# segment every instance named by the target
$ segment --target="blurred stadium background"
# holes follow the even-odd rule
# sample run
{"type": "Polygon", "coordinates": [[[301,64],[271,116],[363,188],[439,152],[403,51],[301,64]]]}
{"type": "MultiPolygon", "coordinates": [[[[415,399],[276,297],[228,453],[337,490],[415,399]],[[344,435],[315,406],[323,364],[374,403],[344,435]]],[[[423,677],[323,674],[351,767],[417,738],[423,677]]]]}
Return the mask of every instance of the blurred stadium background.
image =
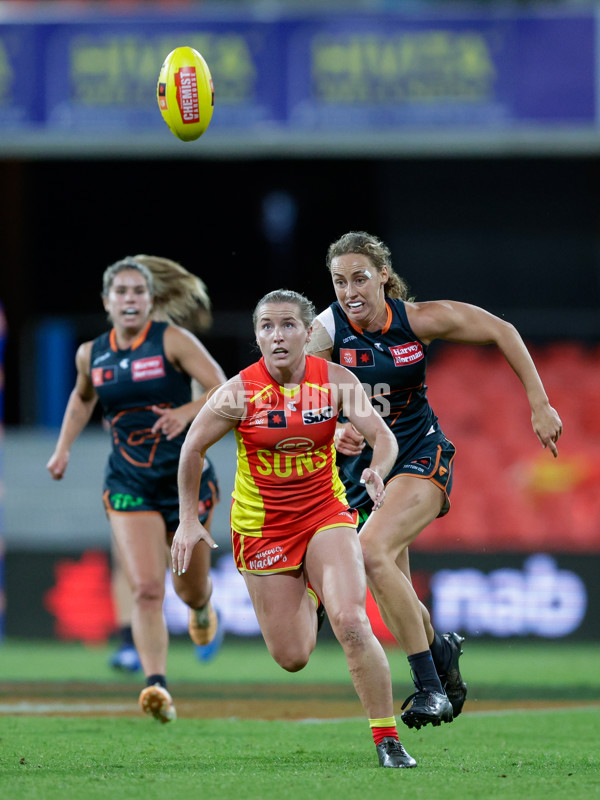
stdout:
{"type": "MultiPolygon", "coordinates": [[[[333,297],[324,262],[327,244],[349,229],[366,229],[390,244],[395,266],[419,299],[461,299],[484,307],[516,324],[531,348],[553,404],[566,426],[556,462],[540,448],[530,426],[528,405],[517,380],[498,354],[487,348],[433,346],[428,379],[431,402],[458,451],[452,512],[420,537],[412,554],[415,583],[439,625],[482,637],[600,639],[600,505],[598,449],[600,442],[600,233],[599,10],[594,2],[411,2],[399,0],[229,2],[0,2],[0,304],[0,353],[4,353],[3,495],[0,528],[5,550],[0,589],[5,635],[105,641],[115,626],[110,594],[109,536],[99,497],[108,442],[98,417],[76,444],[66,480],[55,485],[44,471],[73,381],[75,347],[106,328],[98,293],[104,266],[128,254],[143,252],[172,257],[206,280],[213,302],[216,322],[204,342],[230,375],[252,360],[250,311],[263,292],[283,285],[305,292],[321,310],[333,297]],[[208,60],[215,82],[216,108],[209,131],[196,143],[181,143],[166,129],[155,102],[156,79],[165,54],[180,44],[195,46],[208,60]]],[[[216,595],[230,635],[258,634],[244,589],[228,554],[227,515],[234,468],[234,443],[226,438],[213,451],[223,495],[214,524],[221,551],[214,564],[216,595]]],[[[167,609],[174,633],[183,622],[171,597],[167,609]]],[[[371,607],[375,628],[384,640],[386,631],[371,607]]]]}

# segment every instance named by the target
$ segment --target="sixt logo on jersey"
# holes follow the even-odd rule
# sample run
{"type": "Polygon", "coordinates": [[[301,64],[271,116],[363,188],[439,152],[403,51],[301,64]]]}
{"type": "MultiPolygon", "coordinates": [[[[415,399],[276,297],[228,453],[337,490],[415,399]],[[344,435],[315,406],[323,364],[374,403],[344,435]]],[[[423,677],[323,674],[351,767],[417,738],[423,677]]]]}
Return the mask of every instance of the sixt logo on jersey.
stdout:
{"type": "Polygon", "coordinates": [[[303,424],[308,425],[323,422],[331,419],[333,415],[333,409],[331,405],[323,408],[317,409],[306,410],[302,412],[303,424]]]}
{"type": "Polygon", "coordinates": [[[95,367],[97,368],[92,368],[91,373],[92,382],[94,386],[99,386],[110,383],[116,382],[117,378],[117,373],[115,367],[95,367]]]}
{"type": "Polygon", "coordinates": [[[340,362],[343,366],[350,367],[374,367],[374,352],[369,348],[367,349],[340,349],[340,362]]]}
{"type": "Polygon", "coordinates": [[[272,428],[287,428],[287,420],[284,411],[278,410],[273,411],[269,411],[267,414],[267,427],[272,428]]]}

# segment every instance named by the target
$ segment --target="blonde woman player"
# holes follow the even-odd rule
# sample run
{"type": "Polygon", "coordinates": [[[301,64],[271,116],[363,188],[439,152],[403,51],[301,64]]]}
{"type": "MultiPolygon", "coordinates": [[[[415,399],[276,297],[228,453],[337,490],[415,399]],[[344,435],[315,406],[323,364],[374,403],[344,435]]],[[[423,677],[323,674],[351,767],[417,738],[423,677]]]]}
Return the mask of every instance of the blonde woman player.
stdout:
{"type": "Polygon", "coordinates": [[[311,335],[314,308],[305,296],[283,289],[264,296],[254,311],[254,331],[263,357],[216,391],[193,422],[183,447],[179,469],[180,523],[172,544],[172,563],[177,575],[186,574],[199,543],[214,544],[194,512],[206,448],[234,429],[239,449],[231,515],[232,543],[236,564],[245,581],[267,648],[276,662],[289,673],[303,669],[315,647],[321,597],[336,637],[343,648],[354,685],[370,724],[380,767],[409,768],[417,764],[399,742],[394,715],[390,670],[384,651],[373,633],[365,610],[366,578],[356,527],[356,513],[348,507],[343,486],[337,473],[333,440],[338,414],[342,410],[372,445],[372,456],[361,477],[376,509],[384,505],[383,479],[393,464],[398,450],[394,437],[370,404],[358,380],[341,366],[304,354],[311,335]]]}
{"type": "MultiPolygon", "coordinates": [[[[54,479],[64,477],[72,445],[89,420],[98,399],[111,429],[112,449],[106,468],[103,494],[106,511],[133,596],[132,623],[133,637],[147,681],[139,699],[141,709],[163,723],[176,719],[176,711],[167,686],[166,669],[168,634],[163,616],[164,578],[167,561],[166,549],[178,525],[177,467],[186,429],[203,405],[210,391],[225,381],[225,374],[196,336],[178,326],[152,318],[165,312],[165,299],[156,293],[151,271],[137,259],[125,258],[104,271],[102,297],[112,330],[80,346],[76,354],[77,378],[66,409],[56,448],[46,467],[54,479]],[[191,385],[192,378],[207,390],[196,400],[192,400],[191,385]]],[[[190,567],[185,575],[173,575],[174,589],[189,608],[189,630],[194,643],[207,646],[217,634],[217,616],[211,604],[210,550],[202,544],[191,555],[190,567]]]]}
{"type": "MultiPolygon", "coordinates": [[[[188,271],[180,264],[168,258],[139,254],[132,259],[148,268],[152,274],[155,298],[152,319],[171,322],[187,329],[199,337],[212,327],[212,305],[206,286],[202,280],[188,271]]],[[[118,623],[118,646],[108,662],[112,668],[119,671],[136,672],[141,669],[141,662],[133,640],[131,625],[133,599],[127,577],[122,567],[116,542],[113,537],[112,542],[112,592],[118,623]]],[[[219,487],[217,475],[210,460],[206,458],[199,494],[199,517],[203,525],[210,531],[213,512],[219,498],[219,487]]],[[[195,656],[202,661],[208,661],[215,657],[223,641],[223,629],[220,625],[215,638],[207,645],[195,645],[195,656]]],[[[196,381],[192,381],[192,397],[197,400],[204,390],[196,381]]]]}

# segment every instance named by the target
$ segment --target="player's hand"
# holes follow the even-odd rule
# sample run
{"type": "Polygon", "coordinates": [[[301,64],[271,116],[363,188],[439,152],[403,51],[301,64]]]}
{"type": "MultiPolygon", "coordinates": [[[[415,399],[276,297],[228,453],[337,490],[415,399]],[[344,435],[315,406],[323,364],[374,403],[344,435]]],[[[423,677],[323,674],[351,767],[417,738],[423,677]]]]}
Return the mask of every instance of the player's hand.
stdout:
{"type": "Polygon", "coordinates": [[[154,405],[151,410],[158,415],[158,419],[154,424],[152,428],[152,433],[162,432],[166,437],[167,440],[171,440],[177,436],[185,430],[189,422],[189,418],[188,413],[183,406],[175,408],[165,408],[154,405]]]}
{"type": "Polygon", "coordinates": [[[365,442],[364,438],[351,423],[347,422],[337,426],[334,436],[334,445],[337,451],[345,455],[350,456],[359,455],[365,446],[365,442]]]}
{"type": "Polygon", "coordinates": [[[562,422],[558,414],[554,408],[547,403],[542,408],[532,411],[532,424],[534,431],[544,448],[549,448],[555,458],[558,456],[558,450],[556,444],[563,430],[562,422]]]}
{"type": "Polygon", "coordinates": [[[370,497],[373,501],[373,511],[378,510],[383,504],[385,496],[385,490],[383,481],[379,474],[367,467],[362,473],[360,483],[364,485],[370,497]]]}
{"type": "Polygon", "coordinates": [[[63,477],[67,467],[69,459],[69,453],[61,453],[55,452],[51,457],[47,463],[46,468],[54,480],[61,480],[63,477]]]}
{"type": "Polygon", "coordinates": [[[171,546],[172,566],[173,572],[179,575],[185,573],[189,566],[194,548],[200,541],[204,541],[212,549],[216,549],[218,546],[204,526],[197,520],[182,521],[177,529],[171,546]]]}

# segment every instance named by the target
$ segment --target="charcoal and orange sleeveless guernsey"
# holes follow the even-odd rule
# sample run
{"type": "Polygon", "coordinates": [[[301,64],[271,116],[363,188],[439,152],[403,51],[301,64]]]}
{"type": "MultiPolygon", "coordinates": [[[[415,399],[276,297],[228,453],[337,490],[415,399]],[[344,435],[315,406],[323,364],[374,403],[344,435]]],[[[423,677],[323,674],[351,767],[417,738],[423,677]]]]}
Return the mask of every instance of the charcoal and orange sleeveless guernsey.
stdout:
{"type": "Polygon", "coordinates": [[[335,401],[328,383],[328,362],[307,355],[305,377],[301,384],[292,390],[279,386],[269,373],[263,358],[240,373],[243,382],[246,402],[246,415],[235,430],[237,445],[237,467],[231,514],[231,527],[236,533],[257,537],[284,537],[292,529],[318,528],[319,522],[348,509],[345,492],[337,471],[333,441],[337,416],[335,401]]]}
{"type": "MultiPolygon", "coordinates": [[[[386,298],[387,320],[382,330],[372,332],[362,329],[349,320],[338,300],[316,317],[333,339],[332,361],[344,365],[360,380],[371,400],[396,438],[399,450],[395,465],[386,478],[386,483],[397,475],[408,474],[431,479],[449,496],[452,484],[451,466],[455,447],[445,436],[427,397],[426,374],[427,346],[417,338],[410,326],[404,302],[399,299],[386,298]]],[[[372,502],[360,480],[364,468],[368,466],[372,457],[372,449],[367,444],[358,456],[337,456],[341,477],[345,485],[349,504],[357,508],[372,507],[372,502]]]]}
{"type": "MultiPolygon", "coordinates": [[[[118,349],[114,328],[93,340],[91,356],[91,378],[105,417],[111,427],[112,447],[105,471],[103,494],[107,509],[118,512],[158,510],[165,518],[169,531],[174,531],[178,523],[177,467],[186,431],[170,440],[160,432],[152,433],[152,428],[158,418],[151,406],[178,407],[191,401],[191,378],[178,370],[167,359],[163,342],[167,323],[150,321],[129,349],[118,349]]],[[[212,467],[207,458],[200,491],[201,507],[200,516],[206,518],[217,497],[216,480],[212,467]]]]}

